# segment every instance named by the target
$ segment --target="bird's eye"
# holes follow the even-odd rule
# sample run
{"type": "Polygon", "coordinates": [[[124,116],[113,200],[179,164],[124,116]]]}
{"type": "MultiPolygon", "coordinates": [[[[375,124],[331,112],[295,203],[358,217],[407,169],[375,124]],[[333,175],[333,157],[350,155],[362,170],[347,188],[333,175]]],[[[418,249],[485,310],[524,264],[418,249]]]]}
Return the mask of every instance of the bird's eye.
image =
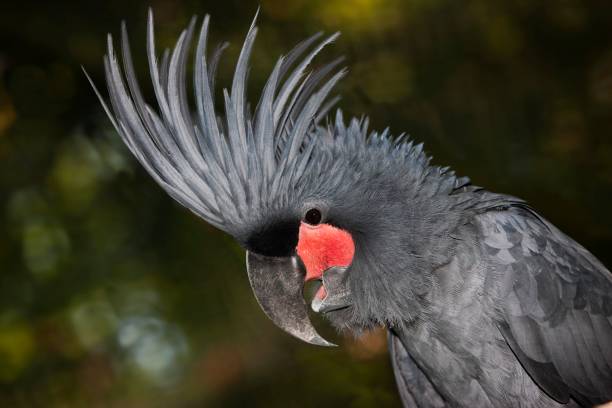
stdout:
{"type": "Polygon", "coordinates": [[[304,217],[304,221],[308,224],[313,225],[317,225],[321,222],[322,216],[321,212],[318,209],[314,208],[307,211],[304,217]]]}

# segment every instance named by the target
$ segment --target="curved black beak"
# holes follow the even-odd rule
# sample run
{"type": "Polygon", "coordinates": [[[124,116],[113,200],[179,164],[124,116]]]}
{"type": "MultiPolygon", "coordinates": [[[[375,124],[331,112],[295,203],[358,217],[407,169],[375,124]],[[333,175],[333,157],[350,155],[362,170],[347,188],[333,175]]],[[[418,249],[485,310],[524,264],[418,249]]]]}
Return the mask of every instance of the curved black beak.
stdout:
{"type": "Polygon", "coordinates": [[[272,257],[260,255],[247,251],[247,271],[252,289],[259,304],[267,316],[280,328],[297,338],[311,344],[323,346],[336,346],[329,342],[317,333],[308,316],[308,308],[303,296],[303,291],[305,272],[300,266],[297,256],[285,257],[272,257]]]}

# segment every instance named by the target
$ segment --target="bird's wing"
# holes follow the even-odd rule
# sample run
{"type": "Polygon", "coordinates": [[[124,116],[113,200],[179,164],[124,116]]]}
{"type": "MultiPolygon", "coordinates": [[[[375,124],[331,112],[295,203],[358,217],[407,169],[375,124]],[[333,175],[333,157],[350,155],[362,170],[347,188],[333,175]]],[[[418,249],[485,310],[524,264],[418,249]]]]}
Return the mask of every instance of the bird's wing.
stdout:
{"type": "Polygon", "coordinates": [[[484,249],[495,263],[496,273],[503,277],[500,292],[500,329],[510,347],[534,381],[553,398],[560,402],[566,402],[571,398],[586,406],[612,400],[612,274],[589,252],[526,206],[520,206],[501,211],[491,211],[481,215],[484,249]]]}
{"type": "Polygon", "coordinates": [[[425,375],[410,356],[401,342],[400,338],[390,331],[388,333],[388,346],[396,381],[402,402],[405,408],[442,408],[446,406],[442,398],[425,375]]]}

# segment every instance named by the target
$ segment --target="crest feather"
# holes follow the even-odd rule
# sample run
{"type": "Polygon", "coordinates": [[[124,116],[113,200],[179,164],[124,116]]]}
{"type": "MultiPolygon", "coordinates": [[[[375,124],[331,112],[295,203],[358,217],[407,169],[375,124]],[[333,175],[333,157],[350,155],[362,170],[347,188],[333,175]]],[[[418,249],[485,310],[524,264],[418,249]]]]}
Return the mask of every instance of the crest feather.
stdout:
{"type": "Polygon", "coordinates": [[[345,69],[336,70],[342,59],[338,59],[309,74],[307,70],[315,56],[338,37],[338,32],[314,45],[323,35],[318,33],[300,43],[284,57],[279,58],[265,85],[253,116],[246,98],[246,84],[250,58],[257,33],[256,16],[247,34],[238,59],[230,91],[223,90],[225,114],[219,116],[214,105],[215,75],[220,56],[228,43],[223,43],[213,52],[209,63],[207,57],[207,47],[210,18],[206,14],[199,31],[195,52],[193,85],[196,106],[193,113],[188,103],[186,74],[189,50],[196,27],[195,17],[180,35],[173,49],[164,51],[160,63],[156,54],[152,11],[149,9],[147,31],[147,52],[149,68],[157,107],[152,107],[145,102],[135,74],[125,22],[121,28],[121,66],[115,52],[112,38],[109,33],[104,65],[110,104],[106,102],[89,77],[88,78],[112,123],[129,149],[152,177],[177,201],[211,224],[231,234],[237,234],[253,216],[276,199],[276,206],[286,199],[286,188],[295,184],[304,173],[315,143],[312,136],[320,120],[338,99],[327,100],[333,87],[345,74],[345,69]]]}

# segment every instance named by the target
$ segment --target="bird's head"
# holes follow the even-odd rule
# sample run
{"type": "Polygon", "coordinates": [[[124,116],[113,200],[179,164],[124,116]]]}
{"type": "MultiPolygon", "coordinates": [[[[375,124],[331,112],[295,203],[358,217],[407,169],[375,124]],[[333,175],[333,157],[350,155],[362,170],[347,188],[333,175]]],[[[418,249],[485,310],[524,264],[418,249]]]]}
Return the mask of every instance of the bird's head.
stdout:
{"type": "Polygon", "coordinates": [[[278,60],[253,111],[247,103],[245,93],[248,62],[258,28],[251,26],[241,51],[230,90],[224,90],[224,116],[218,116],[214,102],[214,75],[224,43],[207,58],[208,15],[204,18],[195,49],[194,78],[195,111],[188,106],[186,71],[190,43],[195,33],[195,19],[180,36],[173,50],[166,50],[158,61],[154,45],[153,18],[150,12],[148,28],[148,59],[158,110],[145,103],[134,72],[125,26],[121,38],[123,70],[118,62],[110,35],[104,63],[110,100],[109,107],[96,90],[113,125],[144,168],[174,199],[214,226],[232,235],[247,250],[247,272],[255,295],[264,312],[282,329],[311,344],[332,345],[317,333],[309,319],[303,293],[304,283],[314,280],[322,282],[310,305],[314,311],[325,314],[338,328],[359,328],[400,319],[427,292],[428,277],[418,270],[426,260],[423,251],[441,227],[441,216],[447,209],[447,202],[436,198],[439,191],[462,187],[468,180],[456,178],[445,169],[430,167],[421,147],[390,137],[387,132],[368,134],[367,121],[354,119],[346,126],[339,111],[333,124],[321,125],[321,120],[337,99],[328,100],[329,92],[346,71],[337,69],[341,58],[310,72],[306,72],[314,56],[337,35],[321,40],[321,34],[310,37],[278,60]]]}

